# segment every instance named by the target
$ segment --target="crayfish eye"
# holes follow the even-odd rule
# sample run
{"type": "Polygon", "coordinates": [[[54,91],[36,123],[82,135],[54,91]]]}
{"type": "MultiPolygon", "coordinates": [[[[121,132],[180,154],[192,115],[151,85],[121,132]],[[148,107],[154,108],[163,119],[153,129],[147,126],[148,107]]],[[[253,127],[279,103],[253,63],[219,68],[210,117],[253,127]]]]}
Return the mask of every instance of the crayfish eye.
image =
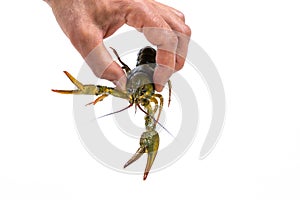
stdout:
{"type": "Polygon", "coordinates": [[[133,89],[132,88],[128,88],[127,91],[129,93],[133,93],[133,89]]]}
{"type": "Polygon", "coordinates": [[[142,95],[146,93],[147,91],[148,90],[144,87],[142,87],[140,91],[141,96],[142,95]]]}

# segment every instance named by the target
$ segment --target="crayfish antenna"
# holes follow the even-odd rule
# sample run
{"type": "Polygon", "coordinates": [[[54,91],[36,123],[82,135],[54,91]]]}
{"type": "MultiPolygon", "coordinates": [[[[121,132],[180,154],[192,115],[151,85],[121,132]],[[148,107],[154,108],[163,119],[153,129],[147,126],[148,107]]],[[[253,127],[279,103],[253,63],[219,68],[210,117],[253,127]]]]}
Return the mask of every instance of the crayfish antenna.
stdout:
{"type": "Polygon", "coordinates": [[[110,113],[104,115],[96,118],[97,119],[98,119],[111,115],[121,112],[129,108],[134,104],[132,102],[130,105],[120,110],[110,113]]]}
{"type": "Polygon", "coordinates": [[[155,121],[155,123],[159,124],[168,134],[174,138],[175,138],[173,134],[168,131],[164,126],[151,115],[141,108],[142,107],[138,104],[139,109],[144,113],[150,117],[155,121]]]}

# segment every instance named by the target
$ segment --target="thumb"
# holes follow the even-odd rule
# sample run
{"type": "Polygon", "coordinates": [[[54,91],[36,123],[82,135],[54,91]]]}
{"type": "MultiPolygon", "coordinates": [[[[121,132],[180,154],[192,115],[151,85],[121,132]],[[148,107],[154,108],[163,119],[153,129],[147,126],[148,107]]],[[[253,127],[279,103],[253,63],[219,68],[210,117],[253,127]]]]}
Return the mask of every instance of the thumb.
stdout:
{"type": "Polygon", "coordinates": [[[118,88],[123,90],[125,89],[126,81],[126,77],[124,72],[122,68],[115,62],[113,60],[111,56],[104,45],[102,41],[101,43],[94,48],[86,57],[85,60],[93,72],[97,77],[105,79],[113,82],[118,88]]]}

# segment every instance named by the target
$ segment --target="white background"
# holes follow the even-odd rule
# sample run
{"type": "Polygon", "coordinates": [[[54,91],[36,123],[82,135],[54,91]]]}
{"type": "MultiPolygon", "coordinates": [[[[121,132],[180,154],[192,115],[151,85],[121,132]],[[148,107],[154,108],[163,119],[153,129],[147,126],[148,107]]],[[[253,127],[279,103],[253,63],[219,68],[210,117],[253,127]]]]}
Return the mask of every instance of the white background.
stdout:
{"type": "Polygon", "coordinates": [[[147,181],[143,182],[140,175],[130,175],[117,172],[101,165],[88,154],[77,136],[72,116],[72,97],[55,95],[49,90],[54,87],[72,87],[61,71],[66,69],[76,75],[82,63],[82,59],[59,28],[48,5],[42,1],[0,1],[0,46],[1,70],[0,77],[1,89],[0,118],[1,122],[0,145],[0,199],[95,199],[106,198],[151,199],[155,198],[221,199],[299,199],[300,173],[300,93],[299,89],[300,81],[300,45],[299,6],[297,0],[275,1],[259,0],[245,1],[231,0],[227,1],[211,0],[209,1],[161,1],[184,12],[187,24],[192,28],[193,34],[192,38],[209,54],[217,67],[224,84],[227,101],[226,121],[221,138],[213,152],[205,160],[198,160],[202,136],[197,137],[189,151],[176,163],[164,170],[150,174],[147,181]]]}

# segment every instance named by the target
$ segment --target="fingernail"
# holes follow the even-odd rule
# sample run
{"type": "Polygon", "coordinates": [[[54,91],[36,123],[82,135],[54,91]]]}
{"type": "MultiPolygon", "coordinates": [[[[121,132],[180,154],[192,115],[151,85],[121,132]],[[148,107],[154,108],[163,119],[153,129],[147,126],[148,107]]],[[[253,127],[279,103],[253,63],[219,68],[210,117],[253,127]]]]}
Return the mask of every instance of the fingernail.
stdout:
{"type": "Polygon", "coordinates": [[[124,91],[126,90],[126,76],[125,75],[123,76],[117,80],[115,80],[112,82],[116,85],[117,89],[124,91]]]}
{"type": "Polygon", "coordinates": [[[157,92],[161,92],[164,88],[165,87],[159,84],[155,84],[155,89],[157,92]]]}

